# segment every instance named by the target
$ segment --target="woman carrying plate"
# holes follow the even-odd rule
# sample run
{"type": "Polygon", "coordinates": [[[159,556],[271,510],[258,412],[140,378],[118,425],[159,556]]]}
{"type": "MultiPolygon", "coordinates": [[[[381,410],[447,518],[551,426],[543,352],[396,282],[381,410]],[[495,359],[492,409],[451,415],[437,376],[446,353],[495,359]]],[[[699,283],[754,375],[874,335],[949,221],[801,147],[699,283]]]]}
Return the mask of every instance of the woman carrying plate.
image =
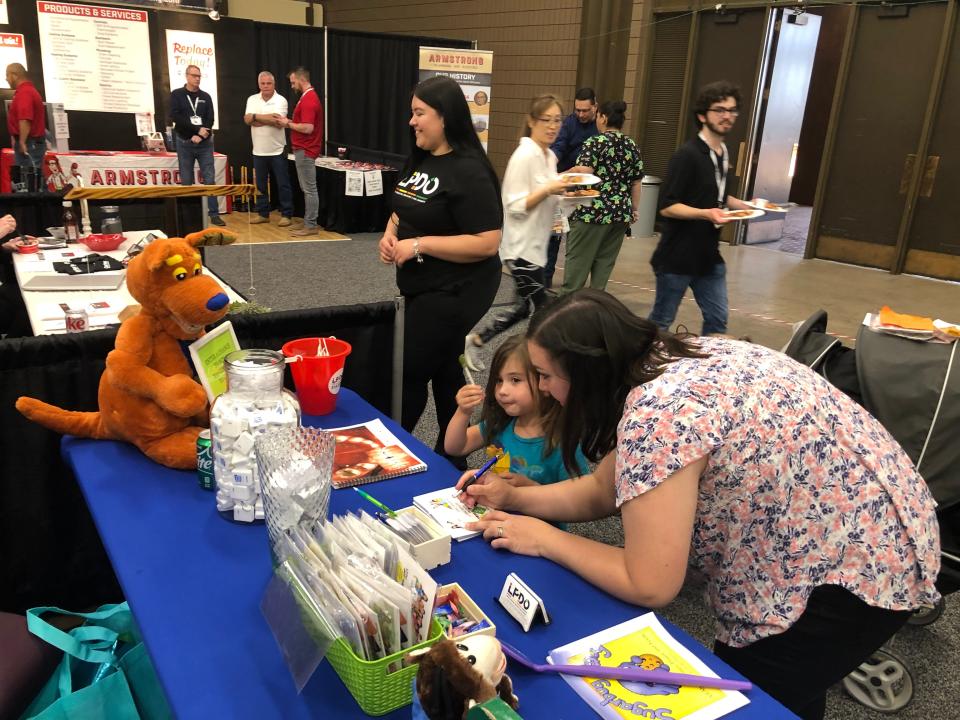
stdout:
{"type": "Polygon", "coordinates": [[[543,272],[547,261],[547,247],[558,205],[557,195],[571,187],[570,183],[557,176],[557,157],[550,149],[558,134],[564,118],[563,110],[557,98],[551,95],[541,95],[532,99],[520,142],[510,159],[504,176],[502,197],[505,214],[502,240],[499,255],[513,277],[516,287],[516,296],[513,306],[496,315],[491,324],[479,332],[467,336],[464,350],[467,366],[473,370],[482,369],[482,364],[476,356],[477,348],[530,315],[530,311],[541,307],[547,299],[543,272]]]}
{"type": "Polygon", "coordinates": [[[574,467],[576,450],[599,463],[592,474],[546,486],[514,487],[490,472],[467,488],[467,502],[494,508],[467,529],[482,529],[495,548],[549,558],[621,600],[650,608],[664,607],[680,592],[689,564],[706,578],[706,599],[717,621],[715,653],[803,719],[823,718],[826,689],[852,671],[906,622],[912,611],[938,602],[939,537],[934,498],[904,451],[876,419],[819,375],[784,355],[758,345],[714,337],[692,339],[663,332],[606,293],[586,289],[564,297],[534,315],[527,333],[529,356],[540,376],[540,389],[560,402],[561,449],[567,467],[574,467]],[[587,521],[620,513],[625,541],[622,548],[568,533],[545,521],[587,521]]]}
{"type": "Polygon", "coordinates": [[[597,114],[596,123],[600,134],[586,140],[581,148],[576,167],[570,169],[570,173],[591,173],[600,178],[600,182],[592,187],[601,193],[591,204],[580,207],[570,216],[570,231],[567,236],[563,286],[559,294],[565,294],[583,287],[590,276],[590,288],[604,290],[610,277],[626,232],[631,222],[636,221],[643,174],[643,165],[640,151],[635,142],[621,132],[627,107],[624,101],[608,101],[601,104],[597,114]]]}
{"type": "MultiPolygon", "coordinates": [[[[503,222],[499,182],[474,129],[462,89],[453,79],[437,76],[424,81],[415,88],[411,102],[412,151],[402,171],[392,197],[393,211],[378,246],[381,262],[396,265],[396,282],[405,302],[402,427],[412,432],[426,405],[428,383],[432,384],[439,428],[445,428],[456,410],[456,394],[464,380],[458,359],[463,350],[464,338],[490,307],[500,283],[500,262],[497,256],[503,222]]],[[[442,433],[435,447],[442,453],[442,433]]]]}

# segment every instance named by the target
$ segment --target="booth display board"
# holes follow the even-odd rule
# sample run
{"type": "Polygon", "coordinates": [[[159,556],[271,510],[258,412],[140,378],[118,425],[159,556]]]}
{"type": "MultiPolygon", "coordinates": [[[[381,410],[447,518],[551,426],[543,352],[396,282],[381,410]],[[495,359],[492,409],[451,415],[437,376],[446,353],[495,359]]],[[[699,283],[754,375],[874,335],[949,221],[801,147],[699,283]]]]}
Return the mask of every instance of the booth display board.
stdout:
{"type": "Polygon", "coordinates": [[[460,84],[469,106],[474,126],[484,148],[487,148],[490,118],[493,52],[476,50],[421,46],[419,50],[419,81],[439,75],[450,77],[460,84]]]}
{"type": "Polygon", "coordinates": [[[146,11],[124,8],[41,1],[37,1],[38,25],[43,61],[43,72],[46,98],[48,102],[62,103],[67,110],[128,113],[153,112],[154,107],[148,15],[146,11]]]}
{"type": "MultiPolygon", "coordinates": [[[[132,151],[77,151],[60,153],[46,152],[47,175],[54,160],[69,182],[74,175],[79,174],[85,187],[119,187],[171,186],[180,184],[179,167],[176,153],[155,153],[132,151]]],[[[11,192],[9,170],[13,163],[13,151],[4,148],[0,153],[0,192],[11,192]]],[[[216,152],[214,158],[216,184],[229,184],[231,179],[228,173],[228,157],[216,152]]],[[[219,197],[220,212],[232,211],[232,198],[219,197]]],[[[194,184],[203,184],[196,165],[194,184]]]]}
{"type": "Polygon", "coordinates": [[[170,87],[170,91],[184,86],[186,66],[195,65],[200,69],[202,76],[199,88],[211,96],[214,109],[214,120],[213,129],[218,129],[220,116],[218,107],[216,61],[214,35],[210,33],[166,29],[166,40],[170,87]]]}
{"type": "MultiPolygon", "coordinates": [[[[0,67],[4,68],[13,63],[18,63],[27,68],[24,35],[15,33],[0,33],[0,67]]],[[[0,88],[10,88],[5,77],[0,80],[0,88]]],[[[6,11],[6,6],[2,5],[4,14],[6,11]]],[[[1,22],[6,23],[5,18],[1,22]]],[[[0,0],[1,5],[4,0],[0,0]]]]}

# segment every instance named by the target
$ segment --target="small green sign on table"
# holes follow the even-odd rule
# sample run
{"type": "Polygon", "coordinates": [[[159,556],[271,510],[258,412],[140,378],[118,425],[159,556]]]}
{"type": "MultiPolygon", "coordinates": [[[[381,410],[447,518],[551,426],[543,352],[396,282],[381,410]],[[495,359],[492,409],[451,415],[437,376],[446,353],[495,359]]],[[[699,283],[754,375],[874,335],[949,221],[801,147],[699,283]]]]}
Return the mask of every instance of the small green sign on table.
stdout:
{"type": "Polygon", "coordinates": [[[239,343],[231,322],[227,321],[218,326],[189,345],[189,350],[199,379],[206,392],[210,403],[227,390],[227,380],[224,360],[230,353],[240,349],[239,343]]]}

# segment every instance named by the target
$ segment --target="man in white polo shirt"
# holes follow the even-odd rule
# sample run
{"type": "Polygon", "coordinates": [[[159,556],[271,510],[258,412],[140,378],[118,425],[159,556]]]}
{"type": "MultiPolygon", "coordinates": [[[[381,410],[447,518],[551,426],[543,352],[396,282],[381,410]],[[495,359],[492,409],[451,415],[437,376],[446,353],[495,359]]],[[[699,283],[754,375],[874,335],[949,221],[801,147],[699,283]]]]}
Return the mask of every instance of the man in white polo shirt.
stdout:
{"type": "Polygon", "coordinates": [[[292,193],[285,150],[286,138],[282,123],[287,114],[288,106],[287,100],[275,90],[275,77],[269,72],[263,71],[258,74],[259,93],[250,96],[247,101],[244,118],[245,123],[251,127],[255,175],[258,193],[257,208],[258,217],[250,221],[255,224],[269,222],[270,204],[268,196],[269,176],[273,175],[276,183],[280,210],[282,217],[278,224],[281,227],[290,226],[293,213],[292,193]]]}

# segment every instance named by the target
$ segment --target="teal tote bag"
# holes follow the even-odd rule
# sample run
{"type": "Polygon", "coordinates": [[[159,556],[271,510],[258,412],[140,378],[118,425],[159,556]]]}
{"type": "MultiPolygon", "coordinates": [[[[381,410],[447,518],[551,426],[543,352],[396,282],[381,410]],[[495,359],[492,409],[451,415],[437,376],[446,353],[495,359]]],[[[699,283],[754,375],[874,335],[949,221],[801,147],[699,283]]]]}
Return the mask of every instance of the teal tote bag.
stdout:
{"type": "Polygon", "coordinates": [[[62,662],[22,717],[26,720],[170,720],[172,715],[127,603],[103,606],[93,613],[74,613],[51,607],[38,607],[27,611],[27,624],[32,633],[64,652],[62,662]],[[86,619],[84,624],[68,632],[58,629],[41,618],[47,611],[86,619]]]}

